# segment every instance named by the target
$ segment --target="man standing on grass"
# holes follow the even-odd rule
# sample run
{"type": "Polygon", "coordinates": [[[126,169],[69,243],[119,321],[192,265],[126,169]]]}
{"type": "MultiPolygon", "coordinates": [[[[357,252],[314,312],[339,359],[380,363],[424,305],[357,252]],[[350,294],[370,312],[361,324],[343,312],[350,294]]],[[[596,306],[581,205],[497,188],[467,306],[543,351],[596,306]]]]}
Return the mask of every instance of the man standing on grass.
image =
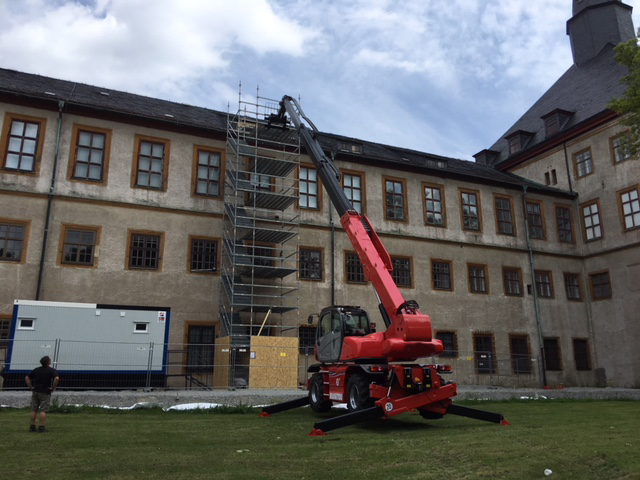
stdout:
{"type": "Polygon", "coordinates": [[[30,432],[38,432],[43,433],[47,431],[45,427],[46,415],[49,409],[50,404],[51,394],[56,388],[59,382],[59,377],[57,371],[51,367],[51,360],[49,356],[45,356],[40,359],[41,366],[36,368],[25,377],[25,382],[32,392],[30,422],[30,432]],[[38,411],[40,411],[40,425],[36,431],[36,420],[38,411]]]}

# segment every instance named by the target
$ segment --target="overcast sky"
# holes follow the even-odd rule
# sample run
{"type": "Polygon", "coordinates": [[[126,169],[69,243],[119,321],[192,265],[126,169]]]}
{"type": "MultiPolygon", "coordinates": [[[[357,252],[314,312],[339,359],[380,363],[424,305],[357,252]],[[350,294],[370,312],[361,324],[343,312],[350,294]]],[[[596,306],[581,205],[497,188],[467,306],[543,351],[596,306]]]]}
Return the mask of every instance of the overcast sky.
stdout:
{"type": "MultiPolygon", "coordinates": [[[[322,131],[464,159],[493,144],[573,62],[565,23],[571,16],[572,0],[109,0],[0,0],[0,66],[224,111],[237,111],[240,90],[245,101],[254,98],[258,87],[260,96],[278,99],[284,94],[300,98],[305,112],[322,131]]],[[[639,27],[637,11],[633,22],[639,27]]],[[[625,0],[633,7],[636,0],[625,0]]]]}

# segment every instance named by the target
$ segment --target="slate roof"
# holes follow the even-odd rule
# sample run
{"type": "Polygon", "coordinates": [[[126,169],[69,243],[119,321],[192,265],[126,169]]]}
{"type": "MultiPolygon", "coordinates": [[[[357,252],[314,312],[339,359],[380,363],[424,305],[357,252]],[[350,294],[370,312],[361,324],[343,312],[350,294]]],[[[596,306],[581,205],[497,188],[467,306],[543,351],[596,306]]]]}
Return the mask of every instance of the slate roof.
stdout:
{"type": "Polygon", "coordinates": [[[527,186],[529,191],[572,197],[575,196],[564,190],[546,186],[508,172],[497,171],[494,167],[464,160],[440,156],[413,150],[355,139],[333,135],[320,134],[319,140],[323,148],[330,151],[338,151],[338,142],[343,141],[362,145],[362,154],[342,154],[343,158],[366,163],[373,161],[393,164],[400,168],[404,167],[415,171],[417,167],[423,174],[453,178],[461,178],[472,183],[496,184],[517,189],[527,186]]]}
{"type": "Polygon", "coordinates": [[[182,104],[90,85],[5,69],[0,69],[0,92],[4,93],[24,95],[34,98],[52,101],[63,100],[67,103],[102,110],[189,126],[194,126],[226,132],[227,114],[209,109],[182,104]],[[55,94],[50,96],[47,92],[55,94]]]}
{"type": "Polygon", "coordinates": [[[530,132],[534,134],[521,151],[525,151],[549,139],[545,138],[545,125],[541,117],[557,109],[573,112],[566,124],[556,135],[562,135],[576,126],[607,110],[607,105],[612,98],[621,96],[625,90],[625,85],[620,82],[621,78],[628,73],[627,69],[616,63],[614,57],[613,45],[607,44],[599,54],[579,67],[575,65],[571,66],[513,126],[497,141],[488,149],[499,153],[492,163],[496,166],[509,159],[507,137],[511,134],[520,130],[530,132]]]}
{"type": "MultiPolygon", "coordinates": [[[[44,101],[55,102],[63,100],[68,104],[107,112],[111,112],[159,121],[174,125],[189,126],[221,132],[227,132],[227,113],[100,87],[0,68],[0,94],[24,96],[44,101]]],[[[519,189],[526,185],[530,191],[570,197],[575,195],[563,190],[536,183],[507,172],[501,172],[490,166],[453,158],[439,156],[427,153],[332,134],[320,133],[318,139],[325,150],[337,152],[339,157],[361,163],[386,163],[392,166],[444,177],[456,177],[471,182],[494,184],[519,189]],[[340,143],[356,144],[362,146],[362,153],[352,154],[340,153],[340,143]]],[[[274,127],[272,136],[287,137],[291,134],[274,127]]]]}

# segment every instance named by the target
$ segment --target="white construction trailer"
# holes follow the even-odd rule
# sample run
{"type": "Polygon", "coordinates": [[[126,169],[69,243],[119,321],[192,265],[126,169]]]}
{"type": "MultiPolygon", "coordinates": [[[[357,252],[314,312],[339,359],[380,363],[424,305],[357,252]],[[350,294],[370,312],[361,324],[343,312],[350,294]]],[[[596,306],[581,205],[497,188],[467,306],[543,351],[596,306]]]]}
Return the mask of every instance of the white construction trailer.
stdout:
{"type": "Polygon", "coordinates": [[[5,388],[23,387],[25,375],[38,365],[41,358],[47,354],[52,360],[52,365],[59,372],[61,379],[60,388],[148,388],[165,386],[167,365],[170,312],[169,308],[19,300],[14,301],[13,319],[3,374],[5,388]]]}

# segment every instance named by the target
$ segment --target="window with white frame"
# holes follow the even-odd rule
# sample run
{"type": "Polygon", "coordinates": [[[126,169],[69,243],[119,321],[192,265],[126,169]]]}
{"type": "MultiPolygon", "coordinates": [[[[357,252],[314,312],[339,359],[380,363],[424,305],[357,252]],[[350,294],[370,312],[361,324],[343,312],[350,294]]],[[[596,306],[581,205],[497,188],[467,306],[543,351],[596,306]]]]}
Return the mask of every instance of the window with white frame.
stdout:
{"type": "Polygon", "coordinates": [[[20,330],[35,330],[35,326],[36,320],[35,318],[19,318],[17,328],[20,330]]]}
{"type": "Polygon", "coordinates": [[[298,206],[302,209],[319,209],[319,189],[317,173],[316,169],[301,166],[299,170],[299,195],[298,206]]]}
{"type": "Polygon", "coordinates": [[[636,186],[632,188],[621,192],[619,199],[625,230],[629,230],[640,227],[640,211],[639,188],[636,186]]]}
{"type": "Polygon", "coordinates": [[[600,216],[599,205],[597,201],[583,206],[581,208],[583,219],[583,224],[585,237],[587,241],[595,240],[601,238],[603,234],[600,216]]]}

